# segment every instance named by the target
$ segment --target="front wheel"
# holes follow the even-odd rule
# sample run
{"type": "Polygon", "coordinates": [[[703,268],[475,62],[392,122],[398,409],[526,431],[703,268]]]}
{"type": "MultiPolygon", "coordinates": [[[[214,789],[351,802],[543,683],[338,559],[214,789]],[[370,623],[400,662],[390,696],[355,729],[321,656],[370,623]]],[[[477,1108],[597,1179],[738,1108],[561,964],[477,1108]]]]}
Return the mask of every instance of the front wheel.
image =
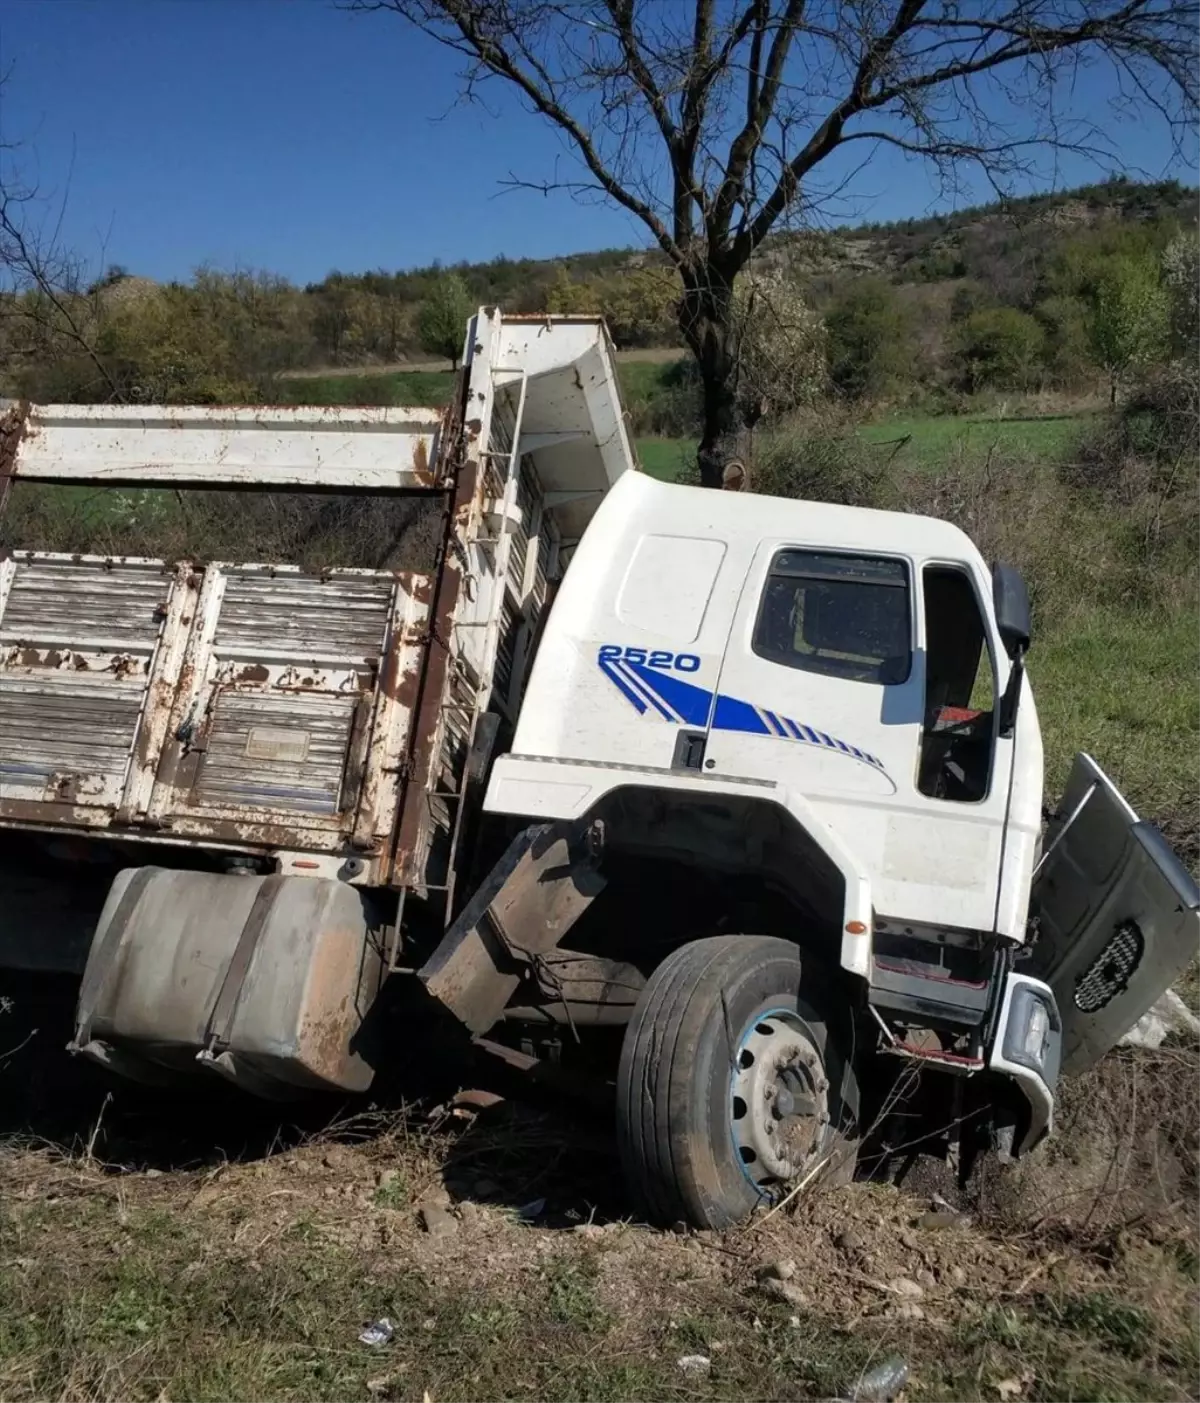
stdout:
{"type": "Polygon", "coordinates": [[[617,1135],[623,1171],[641,1210],[663,1225],[683,1221],[702,1228],[724,1228],[743,1219],[758,1205],[775,1201],[827,1159],[835,1169],[852,1159],[853,1120],[857,1110],[857,1089],[841,1036],[834,1036],[835,1009],[790,942],[769,937],[733,936],[699,940],[679,948],[655,970],[642,993],[624,1039],[617,1085],[617,1135]]]}

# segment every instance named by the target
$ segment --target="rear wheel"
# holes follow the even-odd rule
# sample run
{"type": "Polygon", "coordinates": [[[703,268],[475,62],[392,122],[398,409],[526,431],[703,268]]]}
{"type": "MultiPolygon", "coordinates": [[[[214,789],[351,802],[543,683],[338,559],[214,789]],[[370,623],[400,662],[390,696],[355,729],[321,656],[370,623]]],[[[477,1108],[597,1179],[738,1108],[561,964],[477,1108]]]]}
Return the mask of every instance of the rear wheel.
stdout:
{"type": "Polygon", "coordinates": [[[733,936],[695,941],[677,950],[654,972],[642,993],[625,1035],[618,1079],[618,1143],[625,1176],[641,1210],[654,1221],[720,1229],[742,1219],[758,1205],[775,1201],[826,1159],[831,1170],[853,1165],[850,1145],[858,1094],[829,998],[790,942],[767,937],[733,936]]]}

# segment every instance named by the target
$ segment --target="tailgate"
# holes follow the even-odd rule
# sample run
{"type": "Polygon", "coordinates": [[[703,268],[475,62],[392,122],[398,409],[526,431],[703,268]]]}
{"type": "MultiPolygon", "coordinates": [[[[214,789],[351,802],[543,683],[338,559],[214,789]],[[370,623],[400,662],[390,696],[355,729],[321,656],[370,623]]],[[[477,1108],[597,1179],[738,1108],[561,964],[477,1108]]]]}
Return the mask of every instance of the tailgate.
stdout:
{"type": "Polygon", "coordinates": [[[362,851],[384,850],[392,833],[428,626],[431,580],[423,574],[335,569],[316,576],[291,567],[223,563],[168,566],[156,560],[26,553],[0,563],[0,818],[12,821],[121,829],[221,842],[340,853],[350,841],[362,851]]]}

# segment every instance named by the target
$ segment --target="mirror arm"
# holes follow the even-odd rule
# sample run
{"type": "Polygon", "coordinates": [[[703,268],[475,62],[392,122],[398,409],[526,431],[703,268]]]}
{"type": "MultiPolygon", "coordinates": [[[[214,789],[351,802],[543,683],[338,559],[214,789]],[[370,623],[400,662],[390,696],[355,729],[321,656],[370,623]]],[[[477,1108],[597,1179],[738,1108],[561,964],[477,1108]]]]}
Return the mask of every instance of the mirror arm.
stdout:
{"type": "Polygon", "coordinates": [[[999,734],[1001,738],[1009,738],[1014,734],[1017,713],[1025,668],[1024,664],[1025,648],[1019,648],[1014,655],[1007,684],[1001,701],[999,734]]]}

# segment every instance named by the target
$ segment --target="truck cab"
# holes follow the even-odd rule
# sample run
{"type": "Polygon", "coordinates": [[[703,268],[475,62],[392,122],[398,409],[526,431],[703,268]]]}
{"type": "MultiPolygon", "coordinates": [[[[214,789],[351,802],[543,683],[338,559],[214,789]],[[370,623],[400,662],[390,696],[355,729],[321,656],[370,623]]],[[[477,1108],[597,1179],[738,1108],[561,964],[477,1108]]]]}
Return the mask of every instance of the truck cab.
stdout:
{"type": "MultiPolygon", "coordinates": [[[[679,1197],[677,1161],[666,1154],[650,1172],[685,1217],[725,1222],[798,1166],[776,1152],[780,1103],[812,1105],[831,1138],[813,1140],[835,1162],[838,1125],[850,1140],[893,1097],[903,1068],[918,1070],[924,1098],[900,1133],[911,1138],[914,1116],[967,1161],[981,1146],[957,1144],[965,1117],[989,1148],[1011,1158],[1031,1151],[1051,1131],[1058,1073],[1082,1068],[1113,1045],[1196,951],[1197,886],[1150,825],[1142,823],[1094,761],[1081,755],[1043,846],[1043,743],[1024,656],[1033,642],[1026,588],[1011,566],[988,566],[966,534],[949,523],[917,516],[674,486],[628,474],[608,494],[579,549],[546,626],[510,751],[496,761],[484,806],[493,814],[602,827],[609,871],[645,861],[670,896],[656,920],[680,921],[688,887],[703,881],[708,909],[694,935],[732,918],[760,933],[762,963],[770,965],[782,940],[799,958],[789,977],[812,1002],[805,1019],[763,1010],[784,1005],[778,988],[746,1011],[742,1039],[723,1049],[735,1066],[725,1168],[709,1148],[697,1149],[698,1172],[679,1197]],[[776,1077],[735,1070],[750,1038],[755,1067],[770,1054],[776,1077]]],[[[682,1072],[634,1012],[626,1036],[630,1083],[628,1173],[646,1174],[640,1103],[649,1082],[671,1105],[682,1072]]],[[[653,971],[641,997],[661,1021],[661,983],[673,980],[676,1001],[689,981],[686,945],[653,971]]],[[[695,940],[736,974],[749,949],[741,934],[695,940]]],[[[708,1036],[729,1041],[727,990],[707,1010],[708,1036]]]]}

